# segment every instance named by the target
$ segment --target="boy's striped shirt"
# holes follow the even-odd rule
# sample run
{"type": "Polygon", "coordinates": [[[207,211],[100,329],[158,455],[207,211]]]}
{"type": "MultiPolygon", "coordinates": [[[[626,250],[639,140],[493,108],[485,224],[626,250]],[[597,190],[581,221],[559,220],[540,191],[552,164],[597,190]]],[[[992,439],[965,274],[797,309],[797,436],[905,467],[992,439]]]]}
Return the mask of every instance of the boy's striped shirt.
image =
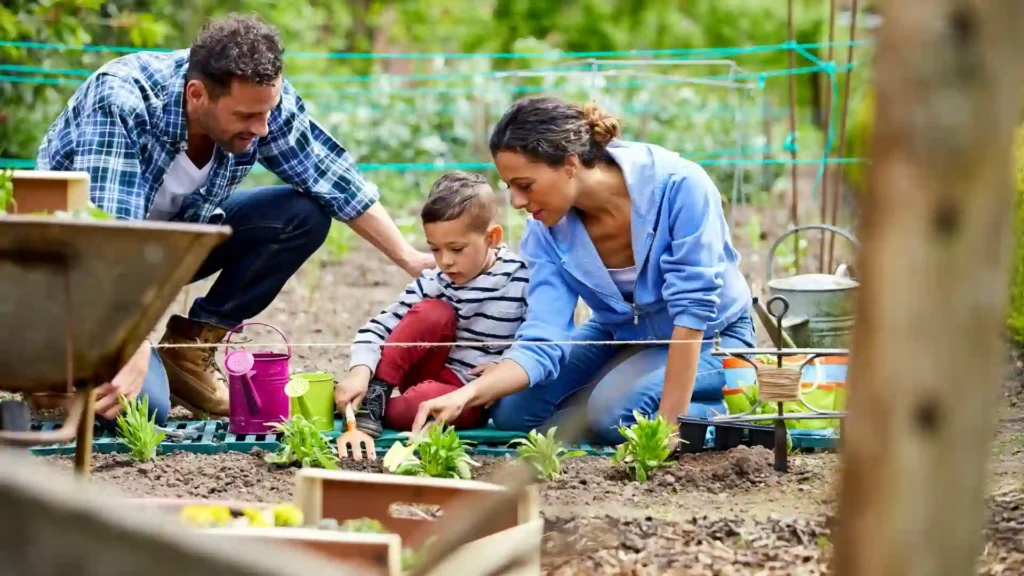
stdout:
{"type": "Polygon", "coordinates": [[[509,344],[483,344],[483,342],[511,342],[525,317],[527,308],[526,297],[528,278],[526,262],[503,244],[498,247],[495,262],[491,268],[463,286],[454,285],[444,273],[437,269],[425,270],[417,279],[408,285],[397,301],[384,309],[357,331],[354,345],[351,350],[350,369],[358,365],[365,365],[375,372],[381,355],[381,345],[415,304],[425,299],[436,298],[451,304],[456,312],[457,323],[455,339],[460,342],[482,342],[478,345],[451,346],[447,364],[465,384],[476,377],[469,374],[470,370],[485,363],[499,361],[509,344]]]}

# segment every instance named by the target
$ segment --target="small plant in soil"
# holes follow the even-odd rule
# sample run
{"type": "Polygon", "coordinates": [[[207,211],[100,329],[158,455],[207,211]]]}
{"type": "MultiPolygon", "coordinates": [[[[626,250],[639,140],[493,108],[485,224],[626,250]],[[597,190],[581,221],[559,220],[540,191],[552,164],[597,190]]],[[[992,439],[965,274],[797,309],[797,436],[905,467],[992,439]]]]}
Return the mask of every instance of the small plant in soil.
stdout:
{"type": "Polygon", "coordinates": [[[613,460],[616,464],[623,464],[635,479],[645,483],[654,470],[665,465],[665,461],[671,453],[670,442],[675,433],[673,428],[661,414],[651,420],[634,409],[633,413],[636,423],[629,427],[620,426],[618,431],[627,441],[617,447],[613,460]]]}
{"type": "MultiPolygon", "coordinates": [[[[326,530],[334,530],[346,532],[370,533],[384,534],[388,532],[381,522],[375,519],[365,517],[343,521],[340,525],[334,518],[326,518],[320,521],[319,528],[326,530]]],[[[407,572],[413,569],[424,557],[428,547],[435,538],[430,536],[418,550],[407,547],[403,547],[401,554],[401,571],[407,572]]]]}
{"type": "Polygon", "coordinates": [[[555,438],[557,427],[551,427],[545,436],[534,430],[530,431],[527,438],[518,438],[509,443],[510,446],[517,445],[517,452],[519,459],[533,466],[539,479],[546,481],[552,481],[561,477],[563,461],[568,458],[583,456],[585,452],[580,450],[568,451],[560,440],[555,438]]]}
{"type": "Polygon", "coordinates": [[[401,456],[396,464],[386,455],[385,466],[396,474],[405,475],[463,479],[472,479],[471,467],[481,466],[469,457],[465,447],[472,444],[472,442],[460,439],[453,427],[443,427],[435,422],[427,428],[425,433],[411,439],[408,445],[404,447],[396,444],[389,453],[393,451],[401,456]]]}
{"type": "Polygon", "coordinates": [[[155,422],[155,415],[150,418],[148,396],[134,402],[129,401],[125,396],[120,396],[119,401],[123,410],[116,420],[118,440],[129,448],[129,456],[136,461],[143,462],[156,458],[158,448],[166,434],[158,429],[155,422]]]}
{"type": "Polygon", "coordinates": [[[304,468],[319,467],[330,469],[337,469],[337,451],[320,432],[316,427],[316,418],[310,421],[298,413],[285,422],[271,424],[282,436],[278,450],[265,456],[265,460],[272,464],[287,466],[299,465],[304,468]]]}

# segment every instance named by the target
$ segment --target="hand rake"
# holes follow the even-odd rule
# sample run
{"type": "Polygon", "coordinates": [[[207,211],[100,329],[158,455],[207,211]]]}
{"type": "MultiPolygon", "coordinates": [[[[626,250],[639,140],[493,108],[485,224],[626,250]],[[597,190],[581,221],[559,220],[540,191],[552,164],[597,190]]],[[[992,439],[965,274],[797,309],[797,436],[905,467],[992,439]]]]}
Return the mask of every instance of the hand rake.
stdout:
{"type": "Polygon", "coordinates": [[[353,459],[357,461],[361,461],[363,455],[361,445],[365,447],[366,456],[370,460],[376,460],[376,451],[373,438],[368,434],[357,429],[354,413],[351,403],[346,405],[345,413],[345,417],[346,432],[337,439],[338,454],[340,458],[346,458],[350,454],[353,459]]]}

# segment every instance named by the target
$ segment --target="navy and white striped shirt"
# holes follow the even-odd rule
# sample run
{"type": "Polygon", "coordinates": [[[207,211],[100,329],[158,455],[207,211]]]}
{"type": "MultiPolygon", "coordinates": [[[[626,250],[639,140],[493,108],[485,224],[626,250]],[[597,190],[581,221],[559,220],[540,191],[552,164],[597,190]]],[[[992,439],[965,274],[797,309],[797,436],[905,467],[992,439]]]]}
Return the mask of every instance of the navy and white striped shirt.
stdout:
{"type": "MultiPolygon", "coordinates": [[[[350,368],[364,364],[375,372],[381,355],[381,345],[414,305],[422,300],[436,298],[451,304],[456,312],[456,342],[511,342],[525,317],[527,308],[526,296],[528,278],[526,261],[502,244],[498,248],[494,265],[488,270],[464,285],[456,285],[439,269],[426,270],[414,281],[408,285],[397,301],[384,309],[358,331],[351,351],[350,368]]],[[[470,370],[485,363],[499,361],[510,344],[451,346],[447,366],[465,383],[476,377],[469,374],[470,370]]]]}
{"type": "MultiPolygon", "coordinates": [[[[119,57],[103,65],[78,88],[42,140],[35,163],[38,170],[84,171],[90,174],[90,196],[93,203],[118,219],[145,220],[169,166],[187,143],[187,123],[183,96],[189,51],[185,49],[166,53],[142,52],[119,57]]],[[[247,152],[233,156],[217,146],[207,183],[184,199],[177,219],[191,222],[220,224],[224,216],[220,205],[258,162],[291,187],[318,200],[335,220],[350,221],[368,210],[379,198],[378,187],[361,176],[353,158],[329,133],[306,113],[305,105],[291,84],[284,80],[279,104],[269,115],[267,137],[257,138],[247,152]]]]}

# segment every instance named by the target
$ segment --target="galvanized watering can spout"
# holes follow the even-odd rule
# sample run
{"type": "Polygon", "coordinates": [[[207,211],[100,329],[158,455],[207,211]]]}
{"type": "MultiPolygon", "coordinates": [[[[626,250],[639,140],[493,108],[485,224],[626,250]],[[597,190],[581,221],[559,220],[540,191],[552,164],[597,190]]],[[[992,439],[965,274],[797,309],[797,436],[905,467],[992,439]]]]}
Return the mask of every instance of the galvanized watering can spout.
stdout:
{"type": "MultiPolygon", "coordinates": [[[[817,229],[841,235],[859,248],[859,242],[851,233],[835,226],[823,224],[811,224],[793,228],[778,238],[769,250],[765,279],[766,300],[781,294],[790,305],[789,313],[783,321],[783,331],[796,346],[802,348],[846,348],[853,323],[853,294],[859,283],[851,276],[850,267],[844,264],[838,267],[835,274],[803,274],[777,279],[773,279],[773,264],[776,251],[786,237],[802,231],[817,229]]],[[[776,328],[773,324],[767,324],[773,333],[776,328]]],[[[765,316],[758,308],[758,313],[765,321],[765,316]]]]}

